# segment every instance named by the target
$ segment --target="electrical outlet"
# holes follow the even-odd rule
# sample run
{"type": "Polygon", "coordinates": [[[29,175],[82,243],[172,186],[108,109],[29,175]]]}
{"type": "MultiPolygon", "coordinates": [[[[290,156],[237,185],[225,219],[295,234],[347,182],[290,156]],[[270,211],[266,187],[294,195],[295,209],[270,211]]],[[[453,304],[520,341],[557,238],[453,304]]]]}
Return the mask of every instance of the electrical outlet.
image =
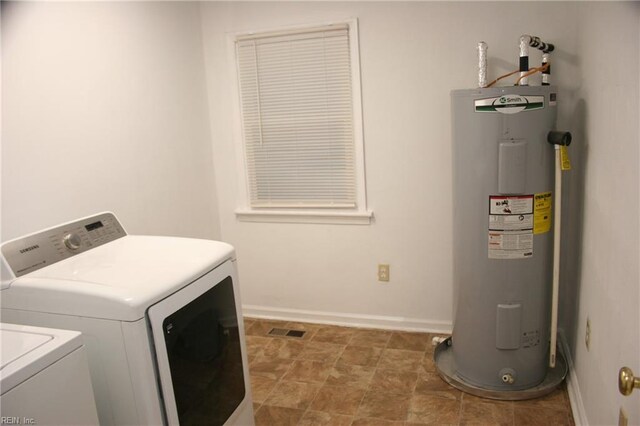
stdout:
{"type": "Polygon", "coordinates": [[[618,426],[628,426],[628,417],[623,407],[620,407],[619,415],[618,426]]]}
{"type": "Polygon", "coordinates": [[[388,282],[390,279],[390,268],[389,264],[378,264],[378,281],[388,282]]]}
{"type": "Polygon", "coordinates": [[[588,351],[590,350],[590,339],[591,331],[590,320],[587,316],[586,324],[585,339],[585,344],[588,351]]]}

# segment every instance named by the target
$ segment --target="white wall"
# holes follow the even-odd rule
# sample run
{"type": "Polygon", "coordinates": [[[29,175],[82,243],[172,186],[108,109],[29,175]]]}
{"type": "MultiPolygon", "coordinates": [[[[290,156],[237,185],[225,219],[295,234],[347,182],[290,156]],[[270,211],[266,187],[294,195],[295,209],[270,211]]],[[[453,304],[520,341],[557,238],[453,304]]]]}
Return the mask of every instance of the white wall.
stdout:
{"type": "Polygon", "coordinates": [[[617,370],[625,364],[640,373],[639,279],[638,190],[638,102],[639,3],[549,3],[400,3],[210,3],[203,6],[203,29],[211,115],[222,237],[237,246],[244,303],[248,313],[319,320],[436,329],[447,328],[451,320],[451,177],[449,89],[475,86],[476,42],[481,39],[489,43],[490,77],[515,68],[518,36],[522,33],[537,34],[555,43],[552,79],[560,87],[558,128],[573,131],[575,141],[570,149],[574,169],[565,175],[564,236],[560,322],[566,333],[575,369],[571,375],[570,388],[577,424],[617,424],[619,407],[624,407],[632,424],[640,424],[637,396],[621,397],[616,388],[617,370]],[[359,18],[368,201],[377,218],[371,226],[351,226],[239,223],[233,212],[238,204],[238,186],[232,124],[235,111],[229,110],[235,91],[229,76],[233,71],[226,33],[339,20],[350,17],[359,18]],[[391,284],[377,283],[375,272],[377,262],[391,263],[391,284]],[[587,352],[584,345],[584,326],[588,315],[592,325],[591,350],[587,352]]]}
{"type": "Polygon", "coordinates": [[[215,198],[200,24],[199,5],[195,3],[57,2],[2,2],[2,240],[104,210],[114,210],[130,233],[193,236],[215,238],[220,235],[215,198]]]}
{"type": "Polygon", "coordinates": [[[578,267],[573,275],[565,279],[567,295],[574,295],[575,308],[566,304],[566,311],[574,315],[565,317],[565,326],[572,348],[576,376],[587,422],[593,425],[618,425],[618,411],[622,405],[629,416],[629,424],[640,425],[640,396],[638,390],[628,397],[621,396],[617,389],[617,371],[625,365],[633,369],[637,376],[640,372],[640,321],[639,228],[640,136],[639,129],[640,69],[639,65],[640,43],[640,3],[586,3],[579,7],[579,48],[575,53],[578,58],[581,78],[573,117],[575,129],[574,149],[579,155],[572,174],[579,179],[573,182],[570,204],[574,210],[573,248],[578,267]],[[587,317],[591,325],[591,344],[588,352],[584,341],[587,317]]]}
{"type": "Polygon", "coordinates": [[[452,309],[451,202],[450,89],[474,87],[477,83],[477,42],[484,39],[489,45],[490,75],[494,77],[516,68],[519,36],[523,33],[537,34],[555,42],[558,47],[553,64],[554,80],[560,84],[560,125],[567,123],[573,91],[577,88],[575,50],[577,39],[576,4],[494,3],[349,2],[257,3],[204,3],[203,8],[203,28],[217,179],[222,237],[238,248],[243,300],[248,313],[278,316],[294,316],[347,322],[433,329],[449,329],[452,309]],[[247,223],[238,221],[235,216],[238,186],[232,125],[234,113],[229,107],[236,92],[229,75],[233,71],[226,33],[340,20],[351,17],[359,18],[367,189],[368,202],[375,215],[375,222],[368,226],[247,223]],[[376,280],[376,263],[391,264],[391,282],[383,285],[376,280]]]}

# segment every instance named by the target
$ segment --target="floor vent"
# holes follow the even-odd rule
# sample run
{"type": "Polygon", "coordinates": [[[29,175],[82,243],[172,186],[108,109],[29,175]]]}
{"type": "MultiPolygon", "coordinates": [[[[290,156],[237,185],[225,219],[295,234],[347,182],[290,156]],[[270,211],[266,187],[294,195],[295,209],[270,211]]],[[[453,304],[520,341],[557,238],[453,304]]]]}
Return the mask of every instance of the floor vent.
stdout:
{"type": "Polygon", "coordinates": [[[280,336],[287,337],[302,338],[306,332],[306,331],[277,328],[273,328],[268,334],[272,336],[280,336]]]}

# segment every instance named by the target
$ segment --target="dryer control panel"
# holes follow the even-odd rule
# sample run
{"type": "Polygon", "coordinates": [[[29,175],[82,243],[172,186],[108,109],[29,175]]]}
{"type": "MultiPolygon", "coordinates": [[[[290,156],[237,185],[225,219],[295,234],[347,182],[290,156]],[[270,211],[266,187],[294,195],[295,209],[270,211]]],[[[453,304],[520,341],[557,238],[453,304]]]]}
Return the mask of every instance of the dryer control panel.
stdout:
{"type": "Polygon", "coordinates": [[[102,213],[96,215],[37,232],[18,239],[9,241],[3,244],[1,248],[2,256],[13,274],[18,277],[110,242],[126,235],[125,231],[113,213],[102,213]]]}

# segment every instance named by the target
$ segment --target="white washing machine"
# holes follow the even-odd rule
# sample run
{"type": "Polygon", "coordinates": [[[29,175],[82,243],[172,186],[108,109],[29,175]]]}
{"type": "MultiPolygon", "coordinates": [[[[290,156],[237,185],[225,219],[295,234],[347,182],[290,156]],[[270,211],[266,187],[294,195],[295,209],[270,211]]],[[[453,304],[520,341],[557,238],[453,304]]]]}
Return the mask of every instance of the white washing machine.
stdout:
{"type": "Polygon", "coordinates": [[[0,365],[0,424],[75,425],[88,425],[97,424],[98,420],[87,362],[86,352],[79,332],[9,324],[0,324],[0,344],[1,348],[0,365]]]}
{"type": "Polygon", "coordinates": [[[86,345],[92,381],[101,425],[157,425],[161,424],[254,425],[253,413],[234,249],[230,245],[220,242],[187,238],[128,235],[113,213],[101,213],[6,242],[1,247],[4,269],[0,303],[2,321],[6,322],[81,331],[86,345]]]}

